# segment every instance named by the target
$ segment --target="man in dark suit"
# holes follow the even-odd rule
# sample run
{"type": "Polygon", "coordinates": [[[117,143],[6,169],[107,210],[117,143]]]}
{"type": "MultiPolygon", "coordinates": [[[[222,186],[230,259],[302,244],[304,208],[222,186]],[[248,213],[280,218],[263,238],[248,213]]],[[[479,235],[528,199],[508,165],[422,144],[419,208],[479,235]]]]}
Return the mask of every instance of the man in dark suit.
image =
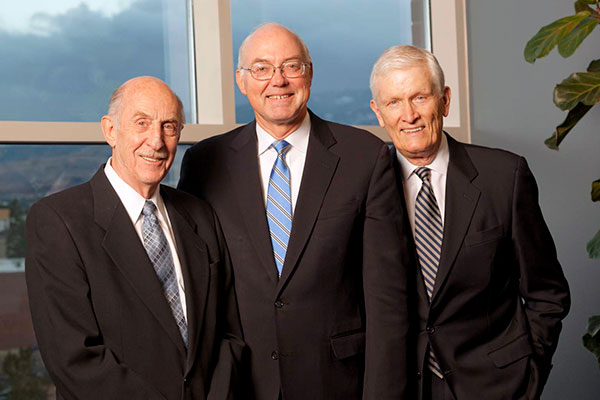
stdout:
{"type": "Polygon", "coordinates": [[[460,143],[442,131],[443,117],[447,116],[450,103],[450,88],[444,85],[443,73],[436,59],[430,52],[410,46],[396,46],[385,51],[374,65],[371,77],[372,109],[394,143],[395,149],[398,186],[403,193],[409,221],[413,229],[414,247],[420,267],[416,282],[418,325],[417,346],[421,399],[539,399],[551,367],[551,359],[556,347],[562,320],[568,312],[570,301],[568,287],[556,255],[556,250],[538,204],[537,186],[524,158],[505,151],[460,143]]]}
{"type": "Polygon", "coordinates": [[[187,151],[183,161],[179,188],[209,200],[219,217],[231,256],[244,338],[250,350],[247,397],[261,400],[330,399],[403,399],[406,385],[406,339],[407,331],[406,278],[408,266],[408,242],[402,234],[401,209],[388,149],[384,143],[368,132],[322,120],[307,110],[313,68],[307,48],[297,35],[279,25],[266,23],[249,35],[241,46],[236,76],[237,84],[254,109],[256,120],[232,131],[200,142],[187,151]]]}
{"type": "Polygon", "coordinates": [[[159,184],[173,162],[184,119],[182,104],[165,83],[153,77],[137,77],[123,84],[112,96],[108,114],[102,118],[101,126],[106,140],[112,148],[112,156],[89,182],[45,198],[33,205],[27,217],[26,277],[34,326],[44,363],[56,385],[58,399],[171,399],[231,398],[235,383],[236,363],[243,347],[234,295],[230,262],[220,227],[210,207],[194,197],[159,184]]]}

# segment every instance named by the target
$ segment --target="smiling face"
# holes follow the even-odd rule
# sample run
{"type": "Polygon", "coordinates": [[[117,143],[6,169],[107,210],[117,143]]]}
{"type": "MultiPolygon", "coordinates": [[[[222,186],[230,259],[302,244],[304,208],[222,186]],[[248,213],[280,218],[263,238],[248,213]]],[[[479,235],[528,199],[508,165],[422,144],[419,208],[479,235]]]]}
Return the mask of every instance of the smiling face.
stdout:
{"type": "MultiPolygon", "coordinates": [[[[307,112],[307,103],[309,99],[312,76],[312,63],[305,68],[304,75],[294,78],[287,78],[282,75],[280,70],[276,69],[274,76],[269,80],[261,81],[252,77],[249,71],[237,69],[236,74],[236,82],[242,94],[246,95],[255,113],[256,120],[260,126],[277,139],[283,139],[299,127],[307,112]]],[[[279,67],[283,62],[293,60],[304,62],[308,62],[300,44],[294,35],[283,27],[276,25],[268,25],[254,32],[246,44],[241,62],[243,67],[247,68],[258,62],[265,62],[279,67]]]]}
{"type": "Polygon", "coordinates": [[[381,127],[385,128],[395,146],[412,164],[421,166],[428,165],[435,158],[441,142],[443,123],[443,118],[448,115],[450,100],[450,87],[445,87],[440,95],[433,84],[431,73],[426,64],[416,66],[405,69],[393,69],[379,76],[375,81],[377,98],[371,101],[371,108],[375,113],[381,127]]]}
{"type": "Polygon", "coordinates": [[[172,164],[174,159],[183,123],[180,112],[179,103],[167,85],[158,79],[147,77],[141,77],[126,82],[120,103],[119,116],[104,115],[101,125],[106,141],[113,149],[111,161],[111,165],[117,174],[129,185],[145,198],[151,197],[172,164]]]}

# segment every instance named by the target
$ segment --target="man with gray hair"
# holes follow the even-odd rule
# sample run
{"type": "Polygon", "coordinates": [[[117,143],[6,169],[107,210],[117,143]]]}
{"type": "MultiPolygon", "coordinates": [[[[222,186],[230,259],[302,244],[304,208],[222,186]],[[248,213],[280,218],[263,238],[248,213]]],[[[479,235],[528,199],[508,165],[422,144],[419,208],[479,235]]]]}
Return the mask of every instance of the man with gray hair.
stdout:
{"type": "Polygon", "coordinates": [[[403,234],[401,201],[397,192],[388,148],[383,142],[366,131],[322,120],[307,109],[314,67],[307,48],[298,36],[281,25],[267,23],[251,33],[241,46],[235,81],[255,111],[255,121],[232,131],[196,144],[184,156],[179,187],[208,200],[220,219],[232,260],[243,333],[249,348],[247,398],[260,400],[357,399],[405,399],[407,337],[408,323],[406,297],[407,274],[410,264],[407,236],[403,234]]]}
{"type": "Polygon", "coordinates": [[[125,82],[112,96],[108,114],[102,118],[101,128],[113,154],[90,181],[40,200],[32,206],[27,218],[26,278],[34,327],[43,360],[56,386],[57,399],[138,399],[142,400],[231,399],[236,388],[235,375],[243,347],[233,289],[230,260],[216,216],[207,204],[187,194],[159,184],[173,163],[184,120],[182,103],[165,83],[154,77],[138,77],[125,82]]]}
{"type": "Polygon", "coordinates": [[[410,46],[395,46],[385,51],[374,65],[370,81],[372,93],[371,107],[393,142],[397,182],[412,230],[413,247],[420,266],[416,279],[417,335],[417,371],[420,399],[538,399],[550,372],[552,356],[556,348],[562,320],[568,312],[570,301],[568,286],[557,258],[555,247],[540,210],[536,183],[524,158],[505,151],[460,143],[443,131],[443,118],[448,115],[451,96],[450,88],[445,86],[443,72],[434,56],[428,51],[410,46]]]}

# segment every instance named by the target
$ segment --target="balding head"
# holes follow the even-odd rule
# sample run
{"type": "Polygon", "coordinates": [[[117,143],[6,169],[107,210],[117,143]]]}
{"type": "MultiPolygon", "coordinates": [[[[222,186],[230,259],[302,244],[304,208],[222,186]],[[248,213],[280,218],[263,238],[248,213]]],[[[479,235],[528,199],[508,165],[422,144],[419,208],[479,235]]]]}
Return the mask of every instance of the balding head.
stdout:
{"type": "Polygon", "coordinates": [[[237,68],[247,67],[246,52],[249,42],[256,40],[260,40],[270,36],[277,36],[283,34],[292,36],[297,43],[302,52],[303,62],[312,63],[312,61],[307,46],[297,34],[280,24],[270,22],[258,26],[246,37],[240,46],[238,53],[238,63],[237,68]]]}
{"type": "Polygon", "coordinates": [[[172,91],[168,85],[158,78],[150,76],[141,76],[130,79],[119,86],[112,94],[108,106],[108,114],[112,119],[116,126],[120,126],[120,118],[122,111],[122,105],[126,95],[144,88],[148,88],[152,87],[164,89],[171,94],[177,103],[178,108],[179,120],[182,125],[185,124],[185,116],[183,104],[179,97],[172,91]]]}

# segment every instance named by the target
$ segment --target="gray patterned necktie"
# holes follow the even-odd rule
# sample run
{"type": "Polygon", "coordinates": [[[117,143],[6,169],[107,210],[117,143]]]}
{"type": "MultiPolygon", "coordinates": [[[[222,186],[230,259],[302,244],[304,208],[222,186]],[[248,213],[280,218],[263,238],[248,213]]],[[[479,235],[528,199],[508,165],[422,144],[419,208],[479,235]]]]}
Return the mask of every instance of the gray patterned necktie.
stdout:
{"type": "MultiPolygon", "coordinates": [[[[420,167],[415,170],[415,174],[422,180],[422,186],[417,195],[415,206],[415,240],[419,262],[427,291],[428,297],[431,300],[435,283],[442,246],[443,234],[443,226],[440,211],[430,181],[431,169],[424,167],[420,167]]],[[[441,368],[430,346],[428,361],[428,366],[431,372],[442,379],[443,375],[441,368]]]]}
{"type": "Polygon", "coordinates": [[[186,347],[188,343],[187,323],[184,317],[172,255],[168,243],[155,214],[156,208],[155,204],[151,200],[146,200],[142,212],[144,217],[142,228],[143,243],[149,257],[163,288],[164,293],[180,331],[182,337],[186,347]]]}

